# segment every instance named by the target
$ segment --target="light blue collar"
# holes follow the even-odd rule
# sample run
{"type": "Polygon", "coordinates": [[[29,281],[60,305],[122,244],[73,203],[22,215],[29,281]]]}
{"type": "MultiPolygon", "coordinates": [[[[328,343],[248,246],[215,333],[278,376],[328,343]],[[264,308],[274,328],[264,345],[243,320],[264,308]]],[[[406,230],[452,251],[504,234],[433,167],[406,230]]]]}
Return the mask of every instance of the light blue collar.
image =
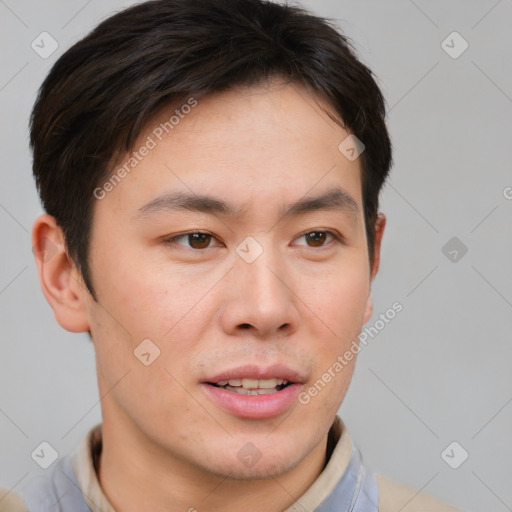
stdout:
{"type": "Polygon", "coordinates": [[[378,492],[377,483],[374,475],[364,463],[360,452],[357,447],[353,445],[352,451],[347,468],[331,493],[314,512],[378,512],[378,492]]]}

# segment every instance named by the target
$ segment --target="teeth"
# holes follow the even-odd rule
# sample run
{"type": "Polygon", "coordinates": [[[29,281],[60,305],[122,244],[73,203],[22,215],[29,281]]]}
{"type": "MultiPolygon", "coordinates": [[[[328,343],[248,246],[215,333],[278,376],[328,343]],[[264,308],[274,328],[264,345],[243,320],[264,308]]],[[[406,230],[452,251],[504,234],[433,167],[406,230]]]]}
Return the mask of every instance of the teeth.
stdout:
{"type": "Polygon", "coordinates": [[[247,395],[255,395],[272,394],[277,392],[278,390],[276,388],[266,389],[247,389],[243,387],[235,387],[225,386],[224,389],[230,391],[234,392],[238,394],[247,395]]]}
{"type": "Polygon", "coordinates": [[[269,389],[274,388],[277,386],[278,382],[276,378],[269,378],[271,379],[267,379],[255,380],[256,385],[248,385],[249,383],[245,380],[249,381],[251,379],[244,379],[243,383],[243,387],[246,388],[254,388],[256,387],[262,389],[269,389]]]}
{"type": "MultiPolygon", "coordinates": [[[[276,386],[285,385],[289,382],[285,379],[277,378],[261,379],[244,378],[240,379],[236,379],[222,380],[216,383],[218,386],[223,387],[236,388],[240,388],[246,390],[262,390],[266,391],[275,389],[276,386]]],[[[255,392],[250,394],[256,394],[255,392]]]]}
{"type": "Polygon", "coordinates": [[[246,389],[255,389],[259,387],[258,385],[259,381],[258,379],[243,378],[242,381],[242,387],[244,387],[246,389]]]}

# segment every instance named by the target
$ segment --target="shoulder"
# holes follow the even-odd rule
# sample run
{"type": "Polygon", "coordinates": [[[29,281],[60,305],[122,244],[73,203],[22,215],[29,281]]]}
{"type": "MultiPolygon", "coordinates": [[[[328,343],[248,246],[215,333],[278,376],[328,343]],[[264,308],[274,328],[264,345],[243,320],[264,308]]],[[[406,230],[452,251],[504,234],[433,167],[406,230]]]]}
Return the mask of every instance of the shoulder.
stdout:
{"type": "Polygon", "coordinates": [[[51,469],[43,473],[36,474],[21,485],[19,492],[0,490],[0,512],[90,512],[84,500],[74,472],[70,455],[66,455],[55,462],[51,469]]]}
{"type": "Polygon", "coordinates": [[[23,500],[20,495],[13,491],[5,488],[0,487],[0,512],[28,512],[28,508],[23,500]]]}
{"type": "Polygon", "coordinates": [[[413,488],[390,479],[384,476],[377,474],[375,476],[378,485],[379,507],[379,512],[395,512],[399,510],[402,512],[462,512],[461,510],[442,502],[430,495],[419,491],[413,488]]]}

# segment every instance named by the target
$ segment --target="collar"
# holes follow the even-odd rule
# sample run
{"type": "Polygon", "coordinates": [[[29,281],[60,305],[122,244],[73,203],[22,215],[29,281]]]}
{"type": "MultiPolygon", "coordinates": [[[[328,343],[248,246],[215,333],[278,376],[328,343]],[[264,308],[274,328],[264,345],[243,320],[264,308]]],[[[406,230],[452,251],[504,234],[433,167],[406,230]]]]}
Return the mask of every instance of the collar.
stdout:
{"type": "MultiPolygon", "coordinates": [[[[297,510],[298,503],[300,500],[300,509],[315,510],[331,495],[337,484],[346,472],[353,450],[353,443],[342,420],[337,415],[328,433],[327,454],[328,461],[320,475],[299,499],[296,503],[289,507],[285,512],[293,512],[297,510]]],[[[77,449],[72,456],[73,467],[85,500],[91,510],[100,510],[104,512],[116,512],[112,505],[104,494],[97,477],[97,470],[102,448],[102,432],[100,423],[91,428],[82,439],[77,449]]]]}

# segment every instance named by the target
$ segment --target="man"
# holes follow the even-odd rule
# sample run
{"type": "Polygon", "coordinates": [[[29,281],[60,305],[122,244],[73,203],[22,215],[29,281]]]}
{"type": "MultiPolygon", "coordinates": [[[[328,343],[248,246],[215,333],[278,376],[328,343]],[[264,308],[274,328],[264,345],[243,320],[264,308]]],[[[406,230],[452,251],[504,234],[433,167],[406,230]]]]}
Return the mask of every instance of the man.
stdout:
{"type": "Polygon", "coordinates": [[[114,511],[358,511],[456,511],[433,498],[374,474],[365,464],[337,413],[346,393],[354,368],[358,334],[372,315],[371,284],[379,268],[380,247],[386,221],[378,209],[378,196],[391,166],[391,147],[384,119],[384,101],[370,71],[355,58],[346,39],[327,22],[300,9],[257,0],[161,0],[139,4],[108,19],[60,58],[43,84],[30,121],[36,183],[46,212],[34,222],[33,241],[42,289],[60,325],[71,332],[89,332],[95,348],[103,423],[90,430],[75,453],[59,460],[49,476],[30,483],[18,496],[11,492],[0,503],[4,510],[114,511]]]}

